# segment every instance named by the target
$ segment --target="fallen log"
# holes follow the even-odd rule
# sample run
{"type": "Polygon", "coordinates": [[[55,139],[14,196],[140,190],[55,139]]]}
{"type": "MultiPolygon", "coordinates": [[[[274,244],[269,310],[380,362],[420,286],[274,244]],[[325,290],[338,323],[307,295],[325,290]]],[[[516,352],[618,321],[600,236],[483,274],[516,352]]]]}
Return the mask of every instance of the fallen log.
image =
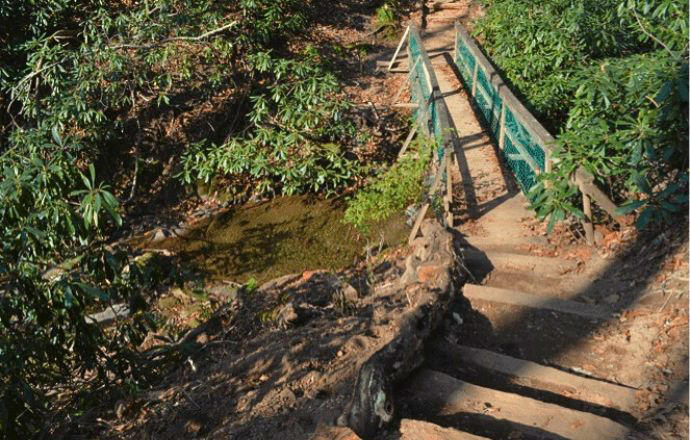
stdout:
{"type": "Polygon", "coordinates": [[[363,439],[372,438],[380,429],[393,420],[395,409],[393,398],[393,389],[395,385],[408,376],[423,363],[423,347],[428,337],[440,324],[447,310],[454,291],[453,272],[455,258],[452,235],[433,219],[422,224],[422,237],[415,239],[412,244],[413,252],[406,263],[407,269],[400,281],[400,289],[405,291],[407,297],[409,310],[405,313],[393,324],[397,331],[393,339],[370,357],[360,368],[355,385],[352,400],[338,420],[338,424],[348,426],[363,439]]]}

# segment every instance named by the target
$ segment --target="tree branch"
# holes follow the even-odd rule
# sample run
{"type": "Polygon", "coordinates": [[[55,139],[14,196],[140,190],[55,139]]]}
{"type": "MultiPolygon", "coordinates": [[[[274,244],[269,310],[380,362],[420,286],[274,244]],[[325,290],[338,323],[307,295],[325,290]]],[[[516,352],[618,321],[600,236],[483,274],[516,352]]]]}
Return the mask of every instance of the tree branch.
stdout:
{"type": "Polygon", "coordinates": [[[238,24],[236,20],[221,27],[204,33],[195,37],[187,36],[166,38],[156,43],[146,45],[124,44],[110,46],[111,49],[120,49],[124,48],[129,49],[147,49],[160,46],[166,43],[176,41],[199,41],[224,31],[238,24]]]}
{"type": "Polygon", "coordinates": [[[654,41],[660,45],[673,57],[675,57],[675,55],[669,48],[669,47],[656,37],[645,29],[635,9],[633,7],[632,11],[640,28],[641,31],[650,38],[654,41]]]}

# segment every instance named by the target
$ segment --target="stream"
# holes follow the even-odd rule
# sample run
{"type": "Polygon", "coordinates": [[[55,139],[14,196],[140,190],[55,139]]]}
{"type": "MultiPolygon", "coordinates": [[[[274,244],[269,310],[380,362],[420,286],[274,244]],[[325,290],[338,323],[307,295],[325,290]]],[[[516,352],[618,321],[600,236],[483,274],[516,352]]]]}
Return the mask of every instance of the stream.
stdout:
{"type": "Polygon", "coordinates": [[[287,274],[319,269],[336,270],[346,267],[362,256],[368,242],[378,244],[383,236],[385,246],[394,246],[404,241],[409,232],[403,213],[371,229],[368,239],[342,220],[346,205],[341,199],[322,199],[306,196],[281,196],[269,201],[238,206],[195,223],[183,237],[170,237],[155,246],[174,252],[185,264],[208,280],[230,280],[243,283],[252,278],[259,283],[287,274]]]}

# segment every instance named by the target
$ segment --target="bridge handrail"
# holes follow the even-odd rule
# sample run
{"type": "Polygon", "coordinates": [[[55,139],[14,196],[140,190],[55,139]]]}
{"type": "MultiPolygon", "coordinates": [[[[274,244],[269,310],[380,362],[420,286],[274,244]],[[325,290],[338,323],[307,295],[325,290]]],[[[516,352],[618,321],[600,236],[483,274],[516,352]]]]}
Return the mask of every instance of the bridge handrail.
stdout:
{"type": "MultiPolygon", "coordinates": [[[[506,159],[515,173],[524,192],[529,191],[537,175],[543,172],[551,172],[554,163],[553,154],[555,139],[513,93],[470,35],[460,23],[456,21],[455,26],[456,33],[453,59],[467,86],[469,95],[491,129],[506,159]],[[516,153],[505,152],[507,143],[516,153]],[[492,106],[486,109],[481,105],[481,101],[492,106]],[[464,52],[469,53],[472,58],[465,57],[464,52]],[[524,161],[528,169],[519,163],[524,161]],[[524,176],[530,172],[534,176],[524,176]],[[510,124],[515,128],[506,128],[510,124]],[[536,142],[529,142],[530,137],[536,142]]],[[[581,165],[571,177],[571,181],[577,186],[583,198],[584,225],[587,241],[591,244],[593,240],[593,231],[591,207],[591,200],[596,201],[599,207],[621,224],[627,224],[627,220],[618,214],[616,204],[596,185],[594,176],[581,165]]]]}
{"type": "Polygon", "coordinates": [[[450,172],[452,157],[457,136],[450,123],[450,117],[444,100],[432,65],[416,26],[412,24],[407,29],[407,59],[412,102],[416,104],[414,116],[420,130],[429,136],[435,138],[438,148],[433,151],[432,172],[433,182],[429,190],[427,200],[419,213],[412,230],[409,241],[411,242],[416,236],[420,226],[432,199],[438,195],[439,189],[443,194],[444,220],[447,226],[452,227],[452,215],[450,211],[450,204],[452,200],[452,185],[450,172]],[[442,182],[445,182],[445,188],[440,188],[442,182]]]}

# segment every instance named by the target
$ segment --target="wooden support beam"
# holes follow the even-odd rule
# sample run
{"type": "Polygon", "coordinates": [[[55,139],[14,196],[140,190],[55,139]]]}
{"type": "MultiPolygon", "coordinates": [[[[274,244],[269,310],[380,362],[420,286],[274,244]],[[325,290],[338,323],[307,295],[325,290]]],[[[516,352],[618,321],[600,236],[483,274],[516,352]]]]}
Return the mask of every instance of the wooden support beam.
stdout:
{"type": "Polygon", "coordinates": [[[430,74],[428,69],[426,63],[423,63],[422,65],[426,80],[429,87],[430,93],[432,96],[434,92],[434,84],[432,83],[430,74]]]}
{"type": "MultiPolygon", "coordinates": [[[[419,231],[422,222],[430,205],[431,204],[427,201],[422,207],[414,224],[412,230],[408,239],[408,243],[411,244],[416,237],[419,231]]],[[[440,184],[441,180],[441,170],[437,170],[433,183],[430,188],[428,194],[428,199],[432,198],[436,192],[440,184]]]]}
{"type": "Polygon", "coordinates": [[[597,187],[594,181],[594,177],[587,171],[583,167],[579,167],[575,174],[575,181],[581,189],[582,192],[587,194],[596,202],[598,206],[606,212],[621,225],[626,225],[629,223],[625,217],[618,214],[616,204],[605,194],[597,187]]]}
{"type": "MultiPolygon", "coordinates": [[[[485,89],[483,85],[478,83],[475,89],[480,92],[481,96],[482,95],[488,104],[492,102],[492,98],[489,92],[485,89]]],[[[477,77],[478,79],[478,74],[477,77]]]]}
{"type": "Polygon", "coordinates": [[[411,244],[416,237],[419,231],[422,222],[424,218],[429,207],[429,203],[424,203],[418,215],[412,228],[412,230],[408,239],[408,244],[411,244]]]}
{"type": "Polygon", "coordinates": [[[398,154],[398,159],[403,155],[410,144],[416,133],[418,129],[418,124],[414,124],[407,137],[405,141],[398,154]]]}
{"type": "Polygon", "coordinates": [[[568,408],[515,394],[478,386],[459,380],[440,372],[422,368],[407,382],[405,387],[408,391],[403,395],[411,397],[405,399],[412,413],[420,412],[426,418],[447,420],[453,417],[461,417],[464,428],[471,424],[483,434],[486,429],[499,422],[505,427],[507,432],[516,433],[515,437],[511,436],[498,436],[493,432],[490,438],[537,438],[541,439],[604,440],[620,440],[630,433],[629,428],[605,417],[568,408]]]}
{"type": "Polygon", "coordinates": [[[545,150],[545,160],[544,162],[545,166],[544,171],[545,173],[549,173],[553,170],[553,165],[552,154],[550,150],[545,150]]]}
{"type": "Polygon", "coordinates": [[[479,64],[478,62],[475,62],[473,74],[471,96],[474,97],[476,96],[477,81],[479,64]]]}
{"type": "Polygon", "coordinates": [[[579,302],[535,295],[519,291],[486,286],[482,285],[466,284],[463,289],[463,295],[470,300],[474,299],[500,303],[523,307],[547,310],[574,315],[593,320],[606,320],[610,318],[611,312],[609,309],[602,307],[579,302]]]}
{"type": "Polygon", "coordinates": [[[478,436],[451,428],[447,428],[431,423],[425,421],[408,419],[402,419],[400,423],[400,435],[399,440],[489,440],[488,438],[478,436]]]}
{"type": "Polygon", "coordinates": [[[404,44],[408,36],[410,29],[410,28],[409,24],[406,28],[397,48],[388,66],[388,68],[389,72],[392,68],[398,55],[404,44]]]}
{"type": "Polygon", "coordinates": [[[506,157],[511,160],[516,161],[522,161],[523,159],[521,154],[517,153],[508,153],[510,154],[506,154],[506,157]]]}
{"type": "Polygon", "coordinates": [[[446,211],[447,216],[446,221],[448,227],[451,228],[453,227],[452,202],[453,202],[452,177],[451,169],[452,157],[453,153],[452,153],[451,149],[446,149],[446,196],[448,203],[446,211]]]}
{"type": "Polygon", "coordinates": [[[417,108],[420,106],[416,103],[395,103],[391,105],[393,106],[391,107],[408,108],[417,108]]]}
{"type": "MultiPolygon", "coordinates": [[[[548,149],[544,149],[544,172],[547,173],[551,173],[553,168],[552,150],[548,149]]],[[[549,180],[544,181],[545,188],[549,189],[553,186],[553,182],[549,180]]]]}
{"type": "Polygon", "coordinates": [[[580,376],[551,367],[486,350],[467,346],[453,344],[446,341],[436,341],[430,346],[431,352],[441,356],[444,362],[459,366],[458,370],[472,370],[490,377],[497,373],[511,378],[511,382],[538,390],[542,390],[563,395],[570,398],[631,413],[637,409],[636,400],[636,389],[595,379],[580,376]]]}
{"type": "Polygon", "coordinates": [[[499,150],[503,150],[505,145],[506,117],[506,107],[505,102],[502,102],[501,111],[500,121],[499,136],[499,150]]]}
{"type": "Polygon", "coordinates": [[[508,130],[506,130],[506,134],[515,148],[517,149],[521,160],[525,161],[536,175],[539,175],[541,172],[540,168],[520,142],[513,137],[512,133],[508,130]]]}
{"type": "Polygon", "coordinates": [[[594,244],[594,234],[592,218],[592,214],[591,203],[589,195],[581,189],[583,202],[583,214],[584,212],[583,226],[585,231],[585,235],[587,243],[590,246],[594,244]]]}

